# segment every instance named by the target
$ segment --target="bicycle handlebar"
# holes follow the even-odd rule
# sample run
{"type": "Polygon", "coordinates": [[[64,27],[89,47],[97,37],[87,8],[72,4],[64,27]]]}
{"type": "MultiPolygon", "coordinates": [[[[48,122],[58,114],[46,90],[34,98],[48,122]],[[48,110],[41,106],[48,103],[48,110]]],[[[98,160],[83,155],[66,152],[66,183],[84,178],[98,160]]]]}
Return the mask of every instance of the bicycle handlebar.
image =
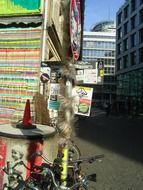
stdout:
{"type": "Polygon", "coordinates": [[[104,158],[104,154],[100,154],[102,155],[97,155],[86,158],[81,158],[77,160],[70,162],[73,163],[78,163],[78,164],[82,163],[86,161],[89,163],[93,163],[93,162],[102,158],[104,158]]]}

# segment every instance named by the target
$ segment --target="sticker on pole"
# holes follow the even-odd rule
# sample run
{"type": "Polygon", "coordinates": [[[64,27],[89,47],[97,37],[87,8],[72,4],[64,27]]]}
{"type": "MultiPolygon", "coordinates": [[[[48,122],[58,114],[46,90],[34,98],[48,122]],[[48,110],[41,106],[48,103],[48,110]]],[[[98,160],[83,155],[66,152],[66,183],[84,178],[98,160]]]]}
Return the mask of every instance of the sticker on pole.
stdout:
{"type": "Polygon", "coordinates": [[[57,110],[59,109],[60,104],[58,100],[58,96],[60,87],[58,83],[51,83],[50,86],[50,92],[48,102],[48,109],[57,110]]]}

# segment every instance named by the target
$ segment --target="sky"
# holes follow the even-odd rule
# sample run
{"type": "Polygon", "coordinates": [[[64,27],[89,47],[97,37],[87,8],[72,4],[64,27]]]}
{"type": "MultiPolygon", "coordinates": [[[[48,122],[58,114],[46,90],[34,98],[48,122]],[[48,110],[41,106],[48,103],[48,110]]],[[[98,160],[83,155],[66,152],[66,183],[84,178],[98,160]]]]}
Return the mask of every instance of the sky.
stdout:
{"type": "Polygon", "coordinates": [[[116,13],[123,4],[124,4],[125,0],[85,0],[85,5],[84,22],[84,30],[86,31],[90,31],[90,28],[96,24],[98,22],[107,20],[111,20],[115,21],[116,19],[116,13]]]}

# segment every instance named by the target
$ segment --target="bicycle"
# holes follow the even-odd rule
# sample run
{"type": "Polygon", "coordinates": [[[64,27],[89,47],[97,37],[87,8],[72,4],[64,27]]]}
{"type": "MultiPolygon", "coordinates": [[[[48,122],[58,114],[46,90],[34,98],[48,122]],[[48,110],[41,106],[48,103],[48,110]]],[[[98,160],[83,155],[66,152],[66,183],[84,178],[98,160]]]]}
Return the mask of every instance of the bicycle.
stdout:
{"type": "Polygon", "coordinates": [[[4,184],[4,186],[3,190],[88,190],[88,181],[96,181],[96,174],[86,175],[82,174],[81,168],[80,164],[86,161],[86,162],[91,163],[104,157],[104,155],[98,155],[87,158],[82,158],[75,160],[69,162],[68,167],[68,175],[66,181],[67,179],[67,185],[65,186],[62,185],[60,177],[60,173],[62,169],[60,158],[57,157],[54,161],[54,162],[49,161],[43,154],[42,156],[42,152],[36,152],[36,153],[31,156],[31,157],[36,156],[41,156],[45,162],[40,165],[42,166],[33,166],[33,167],[35,171],[31,171],[31,173],[30,177],[26,180],[24,180],[21,173],[15,169],[18,164],[23,165],[25,168],[31,170],[23,163],[25,162],[21,161],[17,163],[13,166],[11,167],[9,162],[7,162],[7,166],[3,168],[3,170],[8,176],[8,184],[4,184]]]}
{"type": "Polygon", "coordinates": [[[28,182],[27,185],[23,178],[22,174],[23,173],[15,169],[17,165],[22,165],[27,169],[29,169],[24,163],[23,161],[18,161],[20,162],[16,163],[13,167],[10,162],[7,162],[6,166],[3,168],[1,169],[8,175],[7,182],[8,183],[4,183],[3,186],[3,190],[40,190],[34,187],[28,187],[28,182]]]}
{"type": "MultiPolygon", "coordinates": [[[[84,162],[92,163],[97,160],[99,160],[105,156],[103,155],[98,155],[87,158],[82,158],[72,161],[69,162],[68,167],[68,172],[67,179],[66,178],[67,183],[66,186],[62,185],[62,182],[60,177],[60,173],[62,169],[61,162],[60,164],[60,159],[55,159],[53,163],[49,162],[49,160],[45,159],[45,157],[41,155],[40,151],[37,155],[42,157],[47,162],[42,164],[41,166],[34,166],[34,167],[36,170],[36,175],[39,177],[40,181],[38,182],[36,181],[34,183],[33,178],[29,179],[33,182],[33,185],[36,182],[36,186],[43,190],[88,190],[88,187],[89,181],[96,181],[96,174],[85,175],[82,173],[80,164],[84,162]]],[[[31,172],[34,174],[35,174],[35,172],[31,172]]]]}

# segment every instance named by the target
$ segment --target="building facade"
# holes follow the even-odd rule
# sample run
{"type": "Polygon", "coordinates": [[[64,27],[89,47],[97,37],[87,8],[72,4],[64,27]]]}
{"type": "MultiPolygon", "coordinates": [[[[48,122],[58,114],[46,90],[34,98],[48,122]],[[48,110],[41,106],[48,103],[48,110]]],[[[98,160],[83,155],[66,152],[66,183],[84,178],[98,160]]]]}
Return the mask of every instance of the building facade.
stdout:
{"type": "Polygon", "coordinates": [[[93,86],[94,88],[94,93],[93,98],[95,102],[104,103],[102,102],[109,101],[111,104],[115,96],[115,38],[116,40],[115,34],[116,36],[115,29],[115,23],[111,21],[104,21],[106,22],[101,22],[97,24],[92,28],[90,32],[86,32],[86,30],[83,34],[83,51],[82,60],[90,63],[92,62],[93,64],[98,62],[102,62],[104,66],[104,75],[102,84],[97,84],[93,86]]]}
{"type": "Polygon", "coordinates": [[[143,111],[143,1],[141,0],[127,0],[124,4],[118,11],[116,17],[116,58],[117,62],[116,63],[117,88],[117,99],[120,103],[121,107],[121,110],[133,115],[142,113],[143,111]]]}
{"type": "MultiPolygon", "coordinates": [[[[53,62],[59,63],[59,67],[61,66],[61,62],[65,60],[65,58],[73,58],[70,27],[72,29],[71,22],[76,32],[78,31],[78,36],[73,36],[80,41],[78,41],[79,45],[81,41],[79,37],[81,34],[83,22],[84,0],[78,0],[29,0],[27,4],[27,0],[20,1],[10,0],[1,0],[0,13],[0,124],[16,122],[22,119],[26,101],[28,98],[31,102],[31,109],[32,115],[34,118],[34,98],[36,93],[42,89],[44,95],[44,90],[47,87],[45,83],[40,81],[42,72],[48,72],[45,74],[49,74],[49,70],[53,62]],[[79,22],[78,27],[77,28],[76,18],[79,22]],[[75,16],[70,14],[75,13],[75,16]]],[[[77,52],[76,58],[79,59],[80,49],[75,48],[77,52]]]]}

